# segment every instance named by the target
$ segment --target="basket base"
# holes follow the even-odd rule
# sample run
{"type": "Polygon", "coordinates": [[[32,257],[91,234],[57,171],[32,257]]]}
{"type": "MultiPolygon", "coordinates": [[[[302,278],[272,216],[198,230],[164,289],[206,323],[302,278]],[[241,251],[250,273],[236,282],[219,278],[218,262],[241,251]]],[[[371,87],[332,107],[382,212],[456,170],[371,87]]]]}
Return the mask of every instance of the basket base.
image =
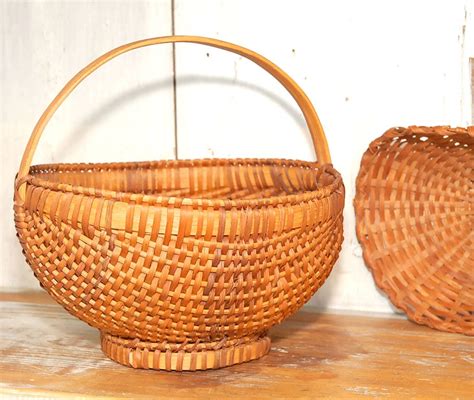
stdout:
{"type": "Polygon", "coordinates": [[[172,346],[161,343],[144,342],[137,339],[126,339],[101,332],[101,342],[102,352],[111,359],[123,365],[135,368],[174,371],[191,371],[211,369],[217,369],[258,359],[269,352],[271,341],[269,337],[264,335],[232,342],[228,345],[222,346],[216,349],[216,343],[205,344],[201,343],[195,346],[181,346],[184,350],[177,345],[172,346]]]}

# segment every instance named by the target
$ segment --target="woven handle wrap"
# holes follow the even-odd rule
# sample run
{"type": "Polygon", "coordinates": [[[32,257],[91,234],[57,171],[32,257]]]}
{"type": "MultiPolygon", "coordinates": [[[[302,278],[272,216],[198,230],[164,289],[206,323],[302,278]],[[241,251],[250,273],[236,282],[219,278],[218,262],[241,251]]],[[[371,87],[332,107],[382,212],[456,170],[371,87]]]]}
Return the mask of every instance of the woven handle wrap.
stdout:
{"type": "Polygon", "coordinates": [[[203,37],[187,36],[170,36],[141,40],[121,46],[103,55],[91,63],[74,76],[59,93],[43,113],[33,130],[23,156],[16,181],[21,198],[24,198],[25,190],[24,178],[28,175],[34,153],[40,138],[48,122],[62,103],[77,86],[83,80],[102,65],[114,58],[128,51],[151,45],[169,43],[186,42],[206,45],[226,50],[242,56],[261,66],[281,83],[295,99],[302,111],[311,134],[318,161],[322,164],[331,163],[330,153],[324,132],[314,107],[305,93],[287,74],[269,60],[250,50],[227,42],[203,37]]]}

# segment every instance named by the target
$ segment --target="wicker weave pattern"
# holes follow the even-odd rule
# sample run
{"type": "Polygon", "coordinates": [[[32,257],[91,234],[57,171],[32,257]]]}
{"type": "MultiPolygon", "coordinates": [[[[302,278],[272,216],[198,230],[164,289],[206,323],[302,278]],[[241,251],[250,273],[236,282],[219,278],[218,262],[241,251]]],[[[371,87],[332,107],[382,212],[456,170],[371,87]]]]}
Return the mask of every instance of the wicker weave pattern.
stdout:
{"type": "Polygon", "coordinates": [[[183,342],[187,340],[220,340],[225,336],[240,337],[257,333],[267,329],[303,305],[326,278],[337,256],[341,241],[340,225],[343,195],[340,178],[330,167],[324,172],[309,163],[280,163],[282,167],[268,166],[277,182],[267,182],[258,160],[234,161],[233,190],[225,182],[229,172],[222,160],[216,160],[212,180],[204,195],[209,197],[205,206],[200,199],[184,207],[182,198],[163,197],[172,192],[187,192],[192,185],[190,181],[181,188],[176,188],[172,179],[166,188],[166,178],[183,172],[181,166],[193,163],[192,174],[185,170],[184,175],[193,176],[198,187],[206,186],[206,167],[199,167],[200,161],[150,163],[148,170],[142,171],[143,164],[124,168],[119,165],[43,166],[33,168],[24,205],[16,210],[19,235],[30,264],[45,288],[71,312],[90,324],[109,333],[151,341],[183,342]],[[122,187],[130,176],[135,189],[147,183],[150,176],[154,177],[152,187],[165,186],[162,193],[150,195],[118,192],[112,197],[111,186],[115,181],[122,187]],[[294,195],[293,204],[279,196],[264,198],[262,192],[280,192],[279,185],[295,192],[300,184],[314,186],[324,179],[332,183],[320,190],[294,195]],[[124,225],[118,229],[111,229],[114,208],[118,202],[126,207],[124,225]],[[210,197],[214,193],[263,199],[234,201],[210,197]],[[246,186],[259,176],[263,179],[260,189],[246,186]],[[106,186],[110,192],[102,196],[100,186],[106,186]],[[295,228],[297,212],[301,212],[299,227],[295,228]],[[133,196],[133,203],[123,203],[128,196],[133,196]],[[63,185],[56,180],[71,182],[72,186],[63,185]],[[99,180],[102,173],[90,171],[104,171],[103,182],[99,180]],[[285,175],[299,178],[285,180],[285,175]],[[308,172],[315,174],[309,179],[308,172]]]}
{"type": "Polygon", "coordinates": [[[28,261],[44,288],[70,312],[100,330],[117,336],[167,344],[159,351],[172,350],[189,343],[188,351],[234,346],[233,340],[259,335],[301,307],[321,285],[329,274],[341,247],[344,192],[340,175],[330,166],[319,167],[317,163],[277,160],[196,160],[127,164],[48,165],[33,167],[29,176],[25,202],[16,204],[15,209],[18,234],[28,261]],[[190,197],[170,197],[178,194],[190,197]]]}
{"type": "Polygon", "coordinates": [[[15,219],[18,236],[28,263],[45,289],[71,313],[101,331],[102,350],[111,358],[131,367],[179,370],[196,370],[223,367],[259,358],[270,350],[270,339],[265,335],[268,329],[299,309],[325,281],[335,262],[341,247],[344,188],[340,175],[332,166],[327,140],[315,110],[306,94],[290,77],[274,64],[253,51],[219,40],[190,36],[173,36],[141,40],[118,47],[93,61],[70,80],[47,108],[36,125],[24,153],[15,184],[15,219]],[[246,57],[274,76],[289,92],[300,107],[311,134],[318,162],[280,160],[238,159],[193,160],[97,164],[56,164],[31,167],[33,156],[45,126],[58,108],[80,82],[102,65],[123,53],[145,46],[186,42],[217,47],[246,57]]]}
{"type": "Polygon", "coordinates": [[[389,297],[393,304],[404,311],[412,321],[441,330],[474,335],[474,212],[473,208],[474,128],[425,127],[392,128],[381,137],[372,142],[362,159],[357,185],[355,204],[358,237],[364,251],[364,257],[375,278],[376,283],[389,297]]]}

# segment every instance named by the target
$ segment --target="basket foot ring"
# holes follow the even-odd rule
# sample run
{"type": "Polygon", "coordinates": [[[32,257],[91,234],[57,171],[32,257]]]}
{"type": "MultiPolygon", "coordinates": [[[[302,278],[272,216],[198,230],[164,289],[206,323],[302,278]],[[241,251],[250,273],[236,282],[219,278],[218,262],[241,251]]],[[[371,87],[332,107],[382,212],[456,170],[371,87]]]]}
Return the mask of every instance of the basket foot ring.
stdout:
{"type": "Polygon", "coordinates": [[[266,355],[269,351],[271,346],[271,339],[267,336],[262,336],[250,339],[242,343],[216,349],[210,348],[196,351],[172,350],[166,350],[152,349],[167,347],[162,345],[133,339],[126,339],[101,332],[101,344],[102,350],[107,357],[123,365],[135,368],[175,371],[191,371],[221,368],[254,360],[266,355]]]}

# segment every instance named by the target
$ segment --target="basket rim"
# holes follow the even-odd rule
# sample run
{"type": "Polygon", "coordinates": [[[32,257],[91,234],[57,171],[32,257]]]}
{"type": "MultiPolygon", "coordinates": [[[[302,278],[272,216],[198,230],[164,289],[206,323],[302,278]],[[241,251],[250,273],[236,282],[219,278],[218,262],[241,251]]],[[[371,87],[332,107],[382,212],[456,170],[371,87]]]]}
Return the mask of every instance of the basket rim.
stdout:
{"type": "Polygon", "coordinates": [[[407,138],[413,135],[416,136],[428,136],[432,135],[437,136],[441,136],[446,139],[448,142],[453,140],[457,137],[466,135],[470,138],[474,138],[474,126],[460,127],[454,127],[446,125],[432,126],[420,126],[413,125],[406,127],[393,127],[387,130],[380,136],[375,139],[369,144],[367,150],[364,152],[362,160],[369,151],[373,153],[377,151],[378,146],[382,145],[392,140],[396,139],[407,138]]]}
{"type": "Polygon", "coordinates": [[[129,203],[171,206],[177,207],[186,206],[226,209],[260,208],[272,206],[294,205],[329,197],[334,193],[340,191],[343,184],[341,174],[330,164],[321,165],[316,161],[307,161],[292,159],[266,158],[206,158],[204,159],[189,159],[171,160],[83,163],[61,163],[39,164],[30,167],[29,173],[21,182],[17,182],[15,189],[16,194],[20,185],[25,182],[31,186],[40,187],[58,192],[71,193],[75,195],[84,195],[129,203]],[[63,171],[124,170],[155,168],[182,167],[224,166],[242,166],[243,164],[250,166],[276,165],[310,169],[327,173],[334,178],[332,182],[315,190],[295,193],[272,196],[256,199],[193,198],[182,196],[169,196],[118,191],[54,182],[39,178],[43,173],[63,171]]]}

